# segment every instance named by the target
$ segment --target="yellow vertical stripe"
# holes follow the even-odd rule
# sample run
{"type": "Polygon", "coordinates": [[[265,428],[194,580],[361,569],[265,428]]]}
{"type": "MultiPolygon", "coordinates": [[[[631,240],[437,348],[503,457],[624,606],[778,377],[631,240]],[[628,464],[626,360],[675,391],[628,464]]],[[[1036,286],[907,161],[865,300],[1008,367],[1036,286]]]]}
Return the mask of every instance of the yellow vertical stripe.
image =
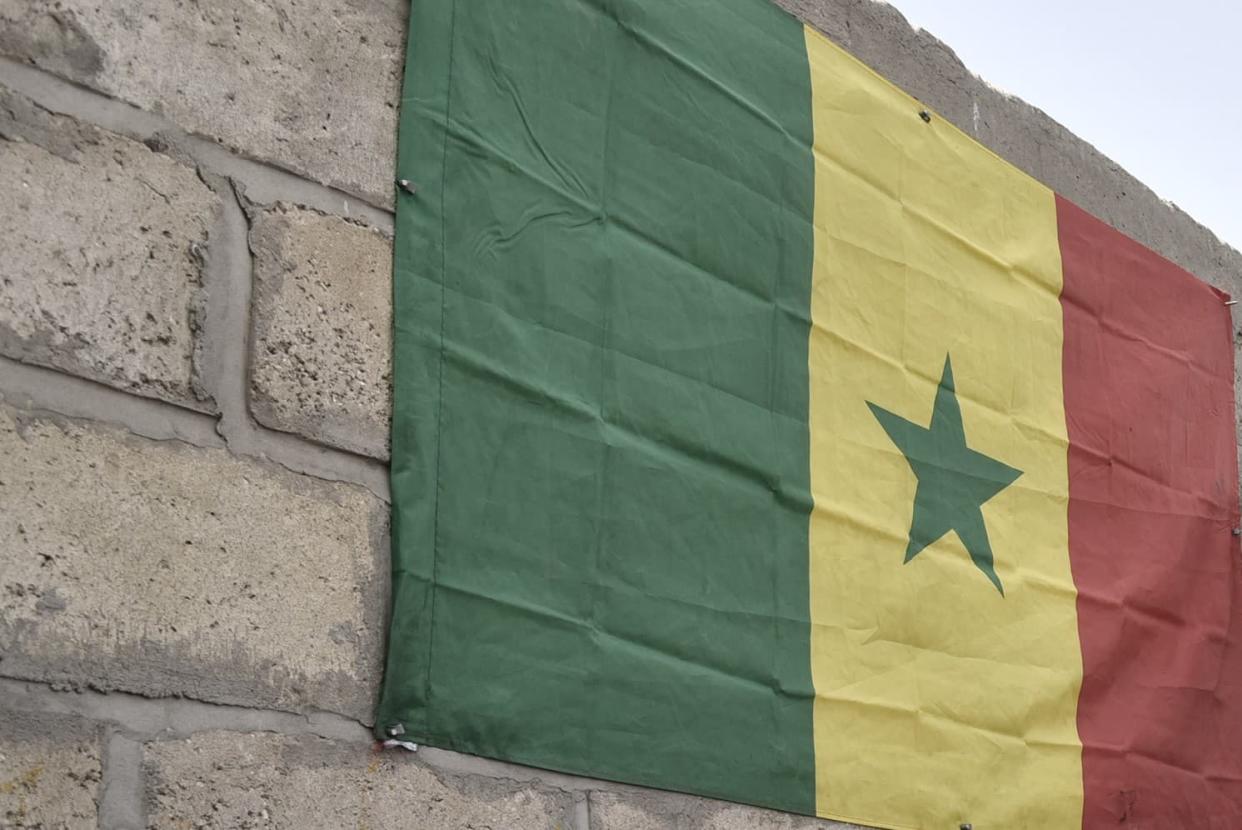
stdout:
{"type": "Polygon", "coordinates": [[[815,140],[815,252],[810,355],[811,480],[815,504],[809,532],[817,805],[821,815],[891,828],[954,828],[967,821],[980,830],[1080,828],[1083,778],[1075,712],[1082,670],[1067,542],[1067,438],[1062,392],[1061,269],[1054,194],[937,117],[925,124],[918,104],[810,29],[806,35],[812,80],[815,140]],[[968,446],[1022,471],[1021,478],[983,505],[983,513],[1005,596],[990,583],[952,532],[903,565],[917,479],[869,409],[867,401],[927,427],[946,355],[950,354],[968,446]]]}

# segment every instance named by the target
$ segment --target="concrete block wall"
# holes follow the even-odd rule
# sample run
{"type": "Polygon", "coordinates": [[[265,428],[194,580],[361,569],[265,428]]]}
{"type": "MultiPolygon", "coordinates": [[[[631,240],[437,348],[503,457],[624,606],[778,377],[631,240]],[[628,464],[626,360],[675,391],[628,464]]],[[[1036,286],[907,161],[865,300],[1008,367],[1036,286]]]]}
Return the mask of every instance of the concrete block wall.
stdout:
{"type": "MultiPolygon", "coordinates": [[[[405,30],[405,0],[0,0],[0,827],[387,827],[597,830],[808,830],[842,825],[533,770],[433,749],[374,753],[368,731],[380,677],[388,576],[387,487],[393,155],[405,30]]],[[[874,0],[777,0],[1015,164],[1218,287],[1242,295],[1242,256],[1035,108],[980,82],[941,44],[874,0]]]]}

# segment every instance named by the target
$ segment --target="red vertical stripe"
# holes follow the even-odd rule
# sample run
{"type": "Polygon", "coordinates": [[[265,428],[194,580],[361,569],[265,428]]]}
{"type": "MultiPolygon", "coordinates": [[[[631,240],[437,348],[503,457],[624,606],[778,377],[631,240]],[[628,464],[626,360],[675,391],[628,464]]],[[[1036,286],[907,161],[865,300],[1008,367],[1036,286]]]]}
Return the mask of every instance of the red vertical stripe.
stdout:
{"type": "Polygon", "coordinates": [[[1242,564],[1232,528],[1238,525],[1237,460],[1234,417],[1232,329],[1224,295],[1059,197],[1058,216],[1064,275],[1064,381],[1069,447],[1069,541],[1085,667],[1077,721],[1083,746],[1085,829],[1138,827],[1144,830],[1239,830],[1242,826],[1242,564]]]}

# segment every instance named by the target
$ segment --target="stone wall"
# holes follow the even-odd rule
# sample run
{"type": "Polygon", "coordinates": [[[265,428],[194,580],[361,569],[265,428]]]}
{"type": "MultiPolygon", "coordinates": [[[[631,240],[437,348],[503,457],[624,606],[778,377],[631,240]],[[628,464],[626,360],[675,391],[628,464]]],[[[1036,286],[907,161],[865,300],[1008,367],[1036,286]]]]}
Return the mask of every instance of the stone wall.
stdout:
{"type": "MultiPolygon", "coordinates": [[[[392,183],[396,117],[405,33],[405,0],[0,0],[0,675],[0,825],[18,827],[290,827],[561,828],[565,830],[787,830],[841,825],[531,770],[439,750],[373,753],[368,731],[380,674],[387,586],[387,431],[390,382],[392,183]]],[[[998,92],[969,73],[949,49],[874,0],[778,0],[1001,155],[1216,286],[1241,295],[1242,256],[1032,106],[998,92]]]]}

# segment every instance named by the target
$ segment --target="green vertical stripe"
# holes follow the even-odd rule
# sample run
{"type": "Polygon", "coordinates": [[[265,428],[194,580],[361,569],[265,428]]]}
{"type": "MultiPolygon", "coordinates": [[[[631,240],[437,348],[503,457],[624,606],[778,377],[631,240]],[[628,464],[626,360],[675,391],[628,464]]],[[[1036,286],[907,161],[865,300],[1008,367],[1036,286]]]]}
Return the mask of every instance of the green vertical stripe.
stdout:
{"type": "Polygon", "coordinates": [[[809,78],[802,28],[763,0],[415,0],[401,126],[399,170],[418,190],[398,197],[396,266],[396,383],[393,437],[394,603],[389,662],[378,728],[400,721],[412,740],[544,767],[813,813],[814,795],[807,561],[809,494],[807,358],[814,202],[809,78]]]}

